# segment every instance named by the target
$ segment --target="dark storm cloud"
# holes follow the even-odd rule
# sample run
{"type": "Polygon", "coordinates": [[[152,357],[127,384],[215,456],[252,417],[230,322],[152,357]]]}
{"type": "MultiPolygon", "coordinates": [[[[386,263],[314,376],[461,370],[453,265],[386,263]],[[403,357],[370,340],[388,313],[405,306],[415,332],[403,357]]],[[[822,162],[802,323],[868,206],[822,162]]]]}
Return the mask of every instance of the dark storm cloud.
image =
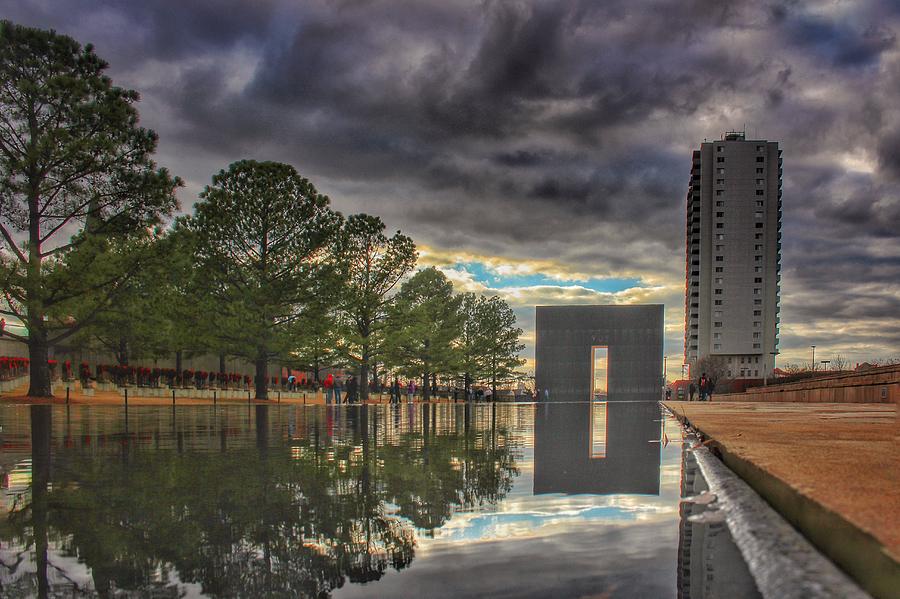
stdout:
{"type": "Polygon", "coordinates": [[[754,3],[733,0],[584,2],[448,0],[340,2],[312,1],[97,2],[4,2],[3,15],[26,24],[51,27],[97,45],[116,82],[142,92],[142,120],[161,134],[160,161],[188,179],[191,192],[206,183],[213,171],[245,156],[292,162],[344,210],[375,212],[428,246],[524,259],[556,260],[582,270],[611,271],[678,283],[683,267],[683,210],[691,151],[705,138],[747,125],[748,134],[780,141],[785,151],[784,322],[811,323],[833,313],[840,301],[859,319],[879,319],[896,307],[897,292],[868,288],[873,279],[900,276],[897,222],[900,217],[900,51],[896,42],[900,7],[888,0],[848,4],[754,3]],[[826,287],[829,300],[806,301],[826,287]]]}
{"type": "Polygon", "coordinates": [[[873,23],[862,29],[854,24],[827,18],[800,13],[795,15],[786,15],[781,24],[788,40],[817,54],[835,66],[853,68],[877,64],[882,53],[896,45],[896,34],[891,30],[873,23]]]}
{"type": "Polygon", "coordinates": [[[881,167],[885,173],[896,180],[900,181],[900,127],[882,136],[879,142],[878,149],[878,153],[881,167]]]}

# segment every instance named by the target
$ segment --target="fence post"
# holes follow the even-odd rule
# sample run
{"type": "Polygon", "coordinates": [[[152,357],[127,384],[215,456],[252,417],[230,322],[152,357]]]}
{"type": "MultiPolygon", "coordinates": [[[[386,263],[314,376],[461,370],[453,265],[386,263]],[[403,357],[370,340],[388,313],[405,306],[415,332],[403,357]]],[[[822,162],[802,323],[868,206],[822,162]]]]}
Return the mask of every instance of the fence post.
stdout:
{"type": "Polygon", "coordinates": [[[66,388],[66,404],[70,403],[69,402],[70,389],[68,385],[66,388]]]}
{"type": "MultiPolygon", "coordinates": [[[[126,386],[125,390],[124,395],[125,406],[127,407],[128,403],[128,389],[126,386]]],[[[67,390],[67,398],[68,396],[68,388],[67,390]]]]}
{"type": "Polygon", "coordinates": [[[175,405],[176,393],[176,389],[172,389],[172,402],[173,408],[175,405]]]}
{"type": "Polygon", "coordinates": [[[214,398],[213,396],[214,401],[214,405],[216,405],[217,401],[217,392],[218,391],[214,390],[214,398]]]}

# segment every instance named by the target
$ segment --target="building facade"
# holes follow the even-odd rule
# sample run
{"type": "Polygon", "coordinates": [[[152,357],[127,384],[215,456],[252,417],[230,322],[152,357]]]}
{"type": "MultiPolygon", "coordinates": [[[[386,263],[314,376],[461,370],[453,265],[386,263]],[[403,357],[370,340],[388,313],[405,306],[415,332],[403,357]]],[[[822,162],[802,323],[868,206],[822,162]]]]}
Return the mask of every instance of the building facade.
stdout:
{"type": "Polygon", "coordinates": [[[700,374],[694,367],[700,359],[715,358],[722,362],[722,374],[732,378],[761,378],[771,373],[778,344],[782,202],[782,153],[777,143],[764,140],[747,140],[743,132],[727,132],[720,141],[704,142],[693,154],[686,209],[687,221],[685,323],[685,362],[691,365],[691,376],[696,379],[700,374]]]}

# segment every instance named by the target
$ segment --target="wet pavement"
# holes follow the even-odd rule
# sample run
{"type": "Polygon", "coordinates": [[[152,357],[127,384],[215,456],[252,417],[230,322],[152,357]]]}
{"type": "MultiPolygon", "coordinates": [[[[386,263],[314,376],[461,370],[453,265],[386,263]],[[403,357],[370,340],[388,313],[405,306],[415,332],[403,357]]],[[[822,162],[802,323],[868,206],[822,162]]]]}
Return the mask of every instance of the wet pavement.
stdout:
{"type": "Polygon", "coordinates": [[[707,499],[705,482],[683,441],[681,425],[654,402],[610,402],[606,403],[374,405],[331,408],[312,406],[131,407],[0,406],[0,469],[3,509],[0,519],[0,597],[602,597],[755,598],[759,595],[722,519],[707,499]]]}

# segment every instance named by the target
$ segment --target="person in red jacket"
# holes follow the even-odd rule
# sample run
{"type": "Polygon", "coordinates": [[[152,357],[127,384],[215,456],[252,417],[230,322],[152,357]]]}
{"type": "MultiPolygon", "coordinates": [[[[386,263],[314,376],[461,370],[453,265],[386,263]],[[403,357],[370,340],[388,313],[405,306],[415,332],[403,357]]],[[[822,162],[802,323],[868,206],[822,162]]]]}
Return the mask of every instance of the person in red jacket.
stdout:
{"type": "Polygon", "coordinates": [[[325,389],[326,404],[331,404],[333,399],[334,389],[334,378],[332,374],[328,374],[324,381],[323,385],[325,389]]]}

